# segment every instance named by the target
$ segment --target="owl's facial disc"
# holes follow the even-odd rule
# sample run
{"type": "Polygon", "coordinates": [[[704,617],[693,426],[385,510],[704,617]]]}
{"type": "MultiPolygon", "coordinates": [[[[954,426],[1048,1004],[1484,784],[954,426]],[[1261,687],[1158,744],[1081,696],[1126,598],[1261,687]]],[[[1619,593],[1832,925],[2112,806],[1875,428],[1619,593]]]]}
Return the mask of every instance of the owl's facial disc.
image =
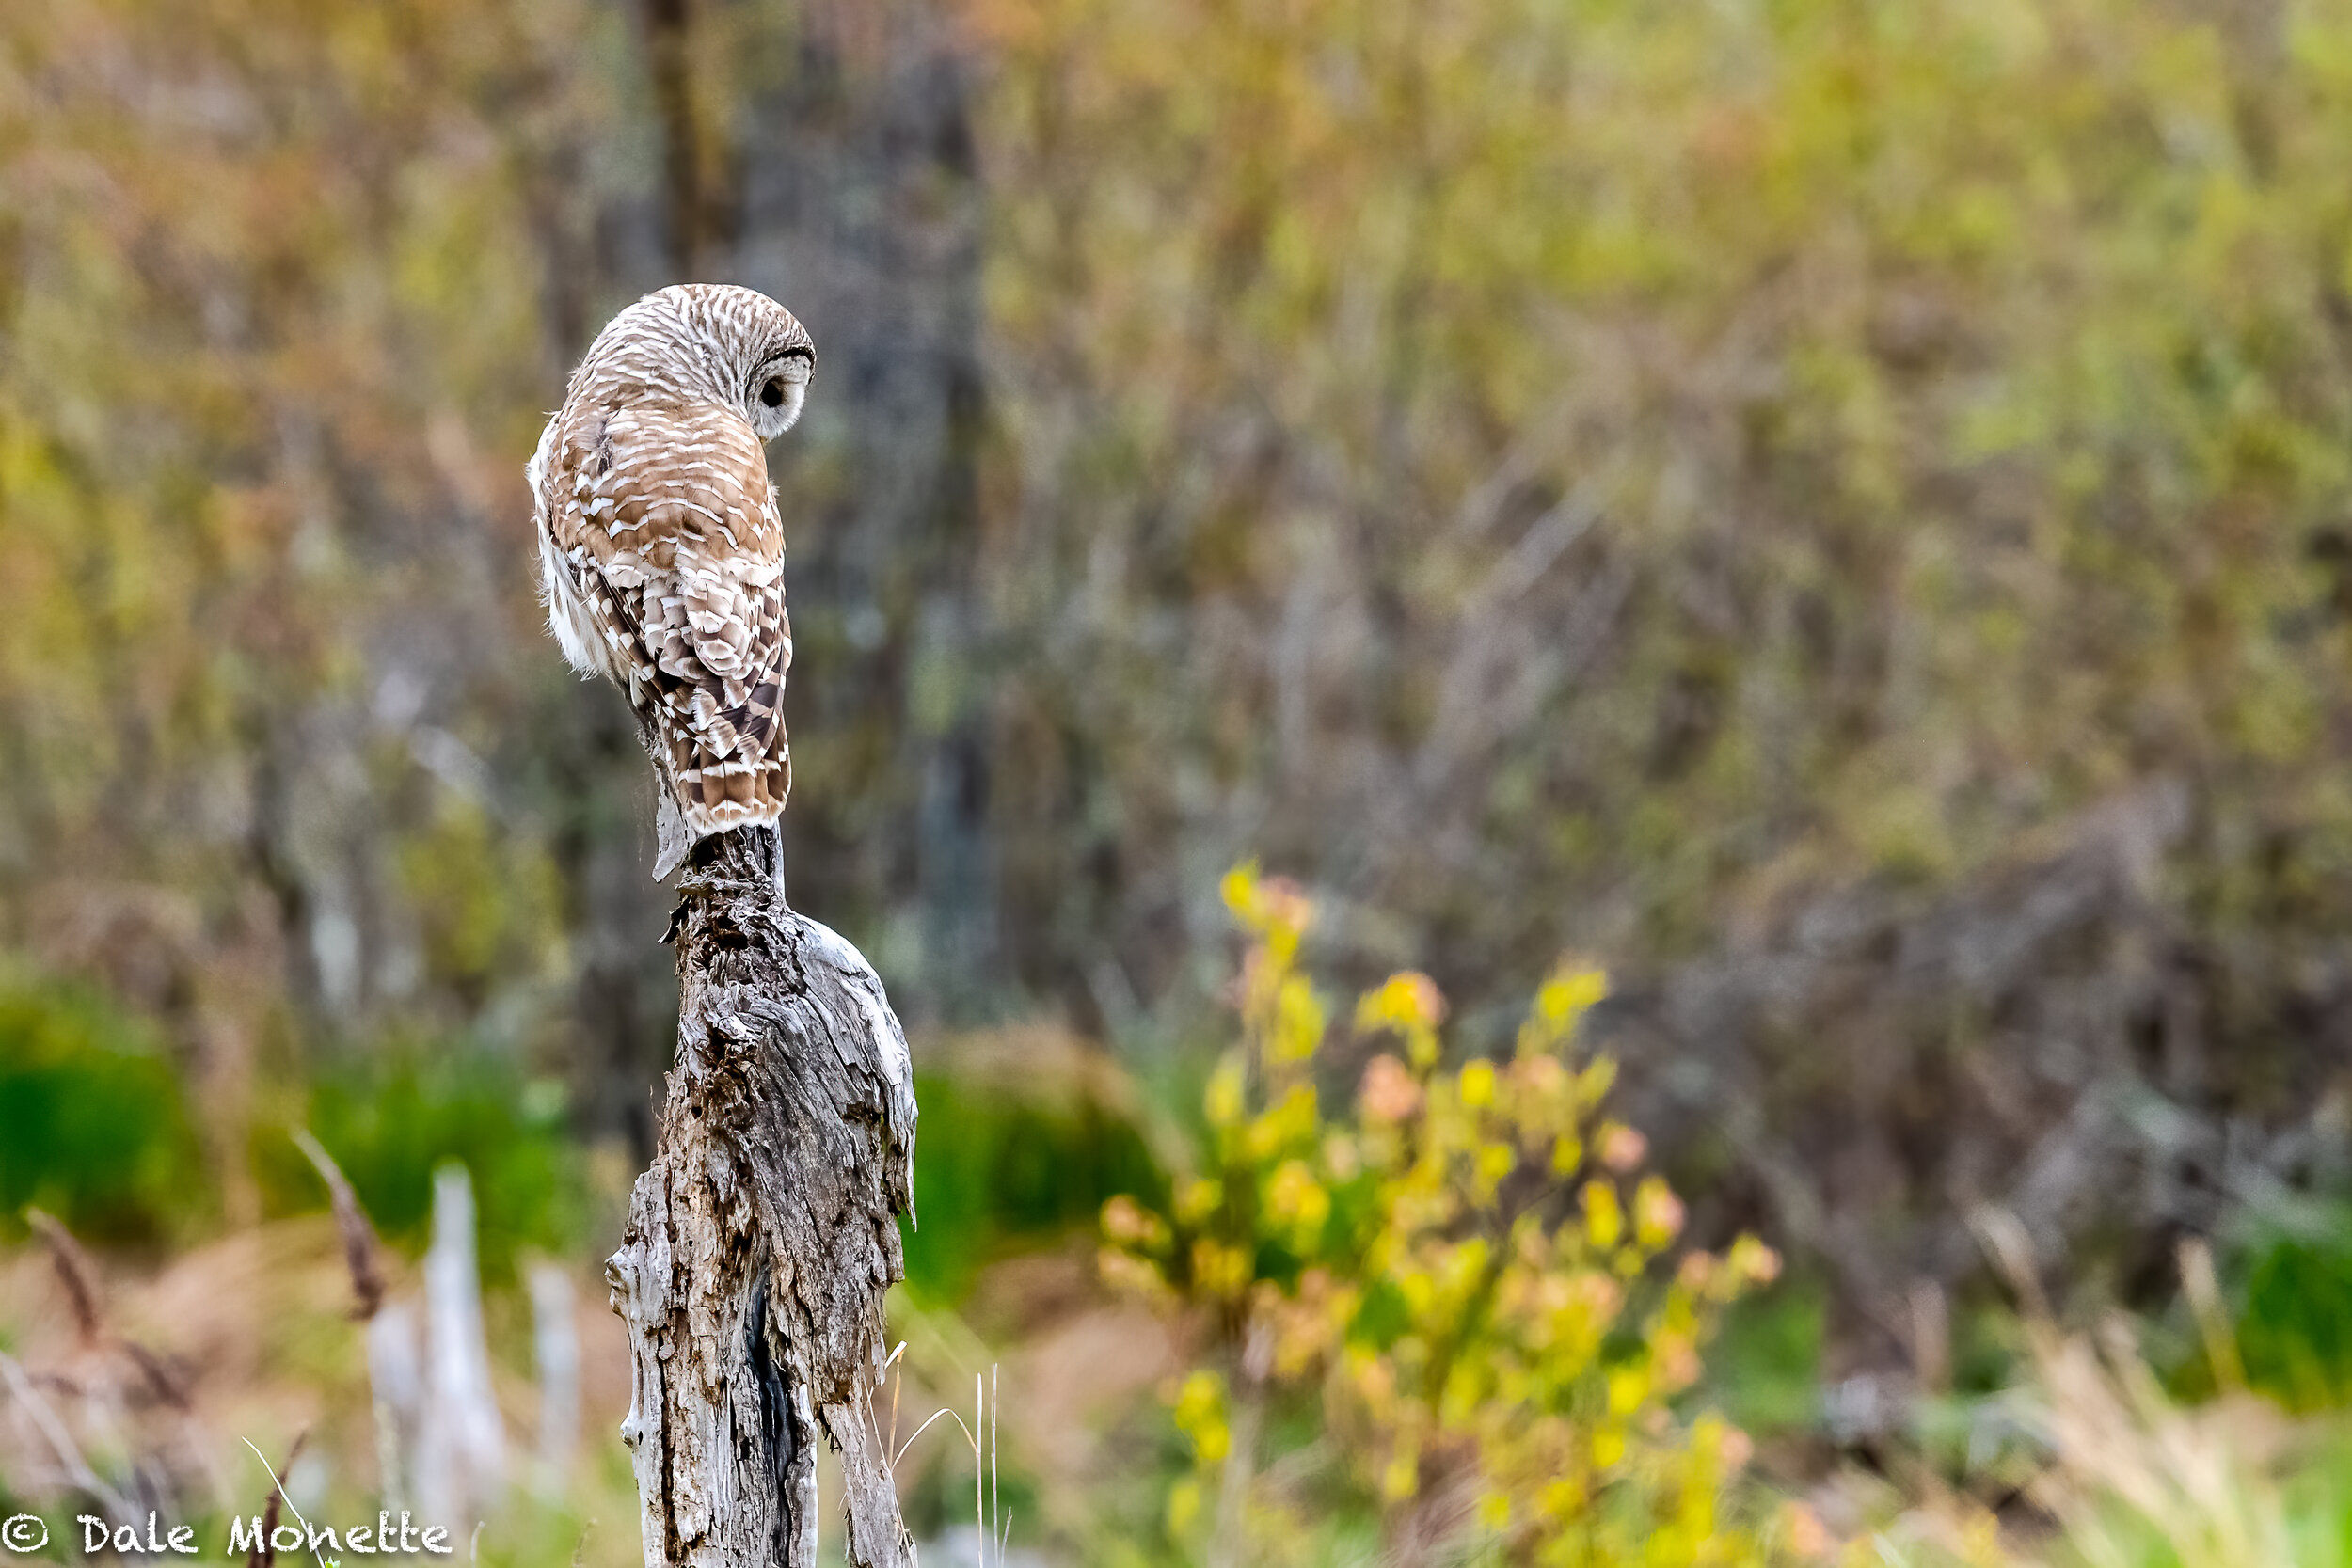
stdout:
{"type": "Polygon", "coordinates": [[[747,415],[761,440],[772,439],[793,426],[803,408],[806,388],[813,372],[813,353],[796,346],[764,367],[753,387],[747,415]]]}

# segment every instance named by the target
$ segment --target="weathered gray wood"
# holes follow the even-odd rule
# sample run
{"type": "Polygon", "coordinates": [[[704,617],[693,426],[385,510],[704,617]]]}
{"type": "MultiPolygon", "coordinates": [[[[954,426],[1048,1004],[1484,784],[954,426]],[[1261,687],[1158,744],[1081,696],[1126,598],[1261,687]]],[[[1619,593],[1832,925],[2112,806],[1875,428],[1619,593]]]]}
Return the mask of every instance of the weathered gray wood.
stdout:
{"type": "Polygon", "coordinates": [[[678,1055],[668,1083],[654,1164],[635,1183],[626,1241],[607,1264],[614,1308],[627,1321],[633,1356],[633,1399],[622,1437],[632,1448],[647,1568],[809,1568],[817,1559],[816,1449],[820,1435],[843,1454],[850,1561],[863,1568],[911,1568],[916,1559],[871,1421],[870,1397],[884,1356],[882,1294],[904,1272],[897,1213],[909,1208],[915,1113],[906,1039],[872,969],[847,941],[787,908],[775,871],[776,835],[762,828],[704,839],[689,856],[673,928],[681,984],[678,1055]]]}

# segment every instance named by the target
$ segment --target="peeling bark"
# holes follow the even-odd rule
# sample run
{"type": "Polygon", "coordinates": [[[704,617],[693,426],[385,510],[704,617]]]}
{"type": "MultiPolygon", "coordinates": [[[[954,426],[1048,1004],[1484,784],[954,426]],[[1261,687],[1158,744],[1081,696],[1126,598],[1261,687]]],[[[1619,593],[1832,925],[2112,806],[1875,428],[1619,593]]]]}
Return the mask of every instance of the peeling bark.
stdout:
{"type": "Polygon", "coordinates": [[[626,1242],[607,1263],[614,1308],[627,1322],[633,1358],[632,1404],[621,1434],[632,1450],[647,1568],[806,1568],[817,1560],[816,1443],[828,1440],[843,1455],[849,1560],[862,1568],[911,1568],[916,1558],[871,1420],[870,1397],[884,1356],[882,1294],[904,1273],[897,1213],[910,1208],[915,1109],[905,1037],[872,969],[847,941],[787,908],[776,872],[773,832],[751,829],[702,840],[690,856],[673,925],[681,985],[679,1037],[652,1166],[634,1184],[626,1242]]]}

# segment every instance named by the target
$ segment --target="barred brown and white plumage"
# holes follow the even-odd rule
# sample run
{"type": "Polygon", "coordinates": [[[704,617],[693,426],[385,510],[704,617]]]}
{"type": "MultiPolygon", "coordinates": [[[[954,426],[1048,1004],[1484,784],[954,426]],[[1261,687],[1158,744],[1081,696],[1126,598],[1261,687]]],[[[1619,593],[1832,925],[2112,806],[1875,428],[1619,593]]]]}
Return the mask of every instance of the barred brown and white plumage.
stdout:
{"type": "Polygon", "coordinates": [[[784,307],[748,288],[686,284],[653,293],[623,310],[602,331],[570,379],[564,406],[549,420],[529,468],[550,627],[575,669],[611,678],[628,693],[666,790],[657,877],[668,875],[695,839],[750,823],[774,822],[785,807],[791,772],[780,702],[793,648],[783,599],[781,524],[762,445],[796,422],[815,361],[810,335],[784,307]]]}

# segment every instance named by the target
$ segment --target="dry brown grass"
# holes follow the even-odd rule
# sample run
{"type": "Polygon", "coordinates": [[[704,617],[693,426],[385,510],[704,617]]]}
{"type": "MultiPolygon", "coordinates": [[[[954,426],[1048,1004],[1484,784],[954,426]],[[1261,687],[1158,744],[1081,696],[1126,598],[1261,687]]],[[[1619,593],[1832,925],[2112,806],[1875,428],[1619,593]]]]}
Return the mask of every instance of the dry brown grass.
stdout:
{"type": "MultiPolygon", "coordinates": [[[[352,1319],[353,1286],[343,1230],[322,1213],[240,1230],[151,1267],[96,1254],[81,1259],[81,1275],[103,1331],[93,1336],[47,1249],[36,1243],[0,1255],[0,1334],[95,1468],[121,1476],[132,1463],[162,1464],[175,1476],[178,1503],[187,1513],[260,1511],[269,1484],[243,1446],[281,1456],[307,1431],[305,1484],[320,1488],[335,1514],[372,1508],[378,1476],[361,1326],[352,1319]],[[162,1398],[156,1377],[167,1379],[175,1398],[162,1398]]],[[[603,1506],[613,1468],[602,1463],[630,1397],[626,1338],[584,1266],[576,1291],[584,1443],[567,1494],[580,1512],[627,1519],[634,1511],[603,1506]]],[[[528,1375],[521,1304],[493,1301],[495,1395],[510,1431],[532,1430],[538,1395],[528,1375]]],[[[0,1400],[0,1471],[20,1487],[57,1468],[42,1436],[0,1400]]],[[[596,1529],[585,1540],[586,1561],[615,1568],[638,1560],[633,1531],[596,1529]]],[[[389,1251],[376,1256],[385,1287],[394,1296],[414,1289],[413,1269],[389,1251]]]]}

